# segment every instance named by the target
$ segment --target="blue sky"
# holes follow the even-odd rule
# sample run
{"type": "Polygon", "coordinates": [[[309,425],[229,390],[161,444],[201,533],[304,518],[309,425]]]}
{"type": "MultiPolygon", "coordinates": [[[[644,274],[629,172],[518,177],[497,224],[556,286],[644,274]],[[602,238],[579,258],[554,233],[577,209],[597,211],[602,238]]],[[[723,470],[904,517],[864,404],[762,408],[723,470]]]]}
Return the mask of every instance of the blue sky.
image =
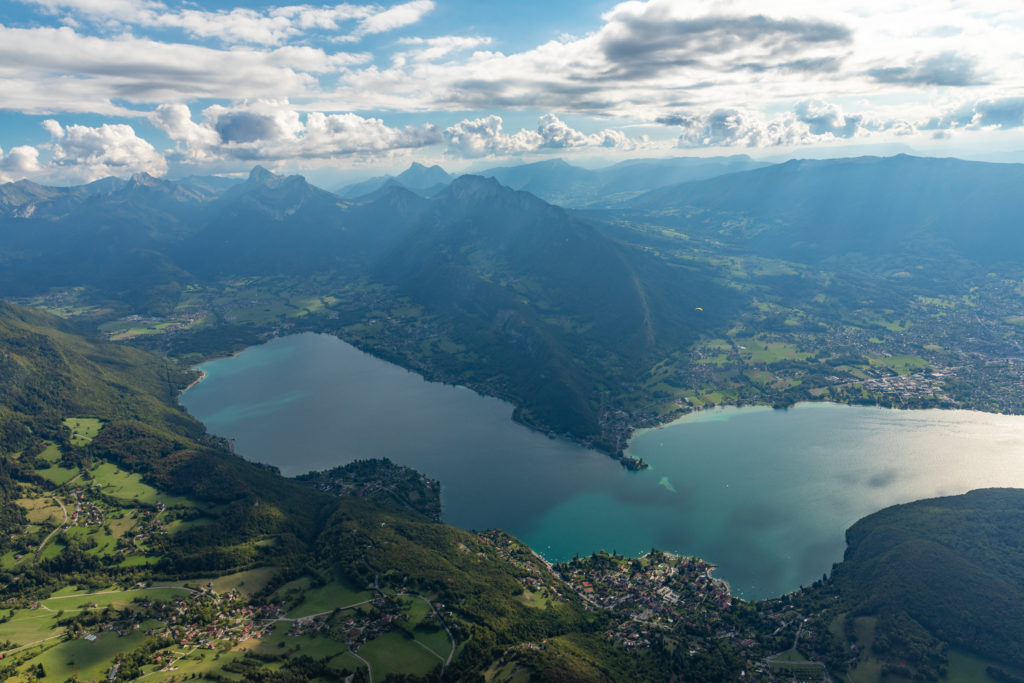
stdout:
{"type": "Polygon", "coordinates": [[[625,2],[538,0],[408,0],[390,3],[288,4],[162,0],[7,0],[0,7],[0,179],[68,183],[144,171],[157,175],[241,172],[258,163],[279,171],[302,171],[326,178],[399,169],[414,160],[458,170],[467,166],[559,156],[584,165],[630,157],[745,153],[766,158],[852,154],[905,149],[927,154],[1024,161],[1024,5],[1017,0],[933,0],[925,5],[904,0],[632,0],[625,2]]]}

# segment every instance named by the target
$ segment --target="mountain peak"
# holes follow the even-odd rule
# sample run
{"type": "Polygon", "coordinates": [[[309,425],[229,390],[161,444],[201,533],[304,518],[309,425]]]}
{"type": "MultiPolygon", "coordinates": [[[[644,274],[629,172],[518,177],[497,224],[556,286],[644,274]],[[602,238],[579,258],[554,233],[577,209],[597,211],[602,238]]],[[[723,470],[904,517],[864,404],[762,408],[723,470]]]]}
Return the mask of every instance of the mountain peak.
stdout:
{"type": "Polygon", "coordinates": [[[451,182],[450,189],[452,194],[457,197],[462,198],[467,198],[472,196],[491,195],[505,188],[494,178],[475,175],[462,175],[451,182]]]}
{"type": "Polygon", "coordinates": [[[43,191],[46,187],[28,179],[21,179],[5,184],[25,191],[36,193],[43,191]]]}
{"type": "Polygon", "coordinates": [[[163,181],[145,172],[140,172],[132,175],[128,184],[129,187],[155,187],[161,184],[163,181]]]}
{"type": "Polygon", "coordinates": [[[279,177],[260,165],[256,165],[252,170],[248,178],[248,183],[254,183],[267,184],[272,181],[277,179],[279,177]]]}
{"type": "Polygon", "coordinates": [[[417,162],[413,162],[408,169],[396,177],[400,183],[409,188],[421,190],[451,182],[452,176],[438,165],[428,167],[417,162]]]}

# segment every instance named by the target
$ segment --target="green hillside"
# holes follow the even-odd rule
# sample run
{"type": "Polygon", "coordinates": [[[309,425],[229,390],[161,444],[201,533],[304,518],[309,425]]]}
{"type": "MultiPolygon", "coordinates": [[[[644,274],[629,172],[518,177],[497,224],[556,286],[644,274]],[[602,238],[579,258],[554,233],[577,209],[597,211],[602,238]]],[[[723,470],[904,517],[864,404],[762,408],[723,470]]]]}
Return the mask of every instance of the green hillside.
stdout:
{"type": "Polygon", "coordinates": [[[521,543],[499,531],[467,532],[436,522],[438,484],[384,461],[367,461],[296,481],[238,458],[177,406],[176,395],[193,375],[164,357],[80,336],[66,321],[5,303],[0,308],[2,438],[0,456],[0,676],[10,680],[180,680],[188,677],[227,681],[369,680],[461,680],[660,681],[676,676],[688,681],[771,680],[779,674],[820,677],[826,672],[855,681],[962,678],[967,670],[1011,681],[1022,665],[1024,491],[994,490],[894,507],[864,519],[850,530],[848,558],[819,583],[779,600],[753,603],[732,599],[704,561],[657,552],[636,559],[601,552],[552,568],[521,543]]]}
{"type": "MultiPolygon", "coordinates": [[[[436,486],[400,469],[403,497],[335,497],[234,456],[175,404],[177,393],[192,377],[172,363],[139,350],[85,340],[57,317],[6,304],[0,308],[0,351],[3,361],[3,440],[0,451],[3,539],[0,543],[0,671],[5,679],[99,680],[118,667],[118,680],[144,675],[166,681],[186,672],[218,680],[306,680],[319,674],[331,679],[366,668],[348,649],[359,648],[376,672],[420,676],[447,666],[465,673],[485,668],[507,648],[529,637],[543,638],[596,628],[568,587],[531,552],[511,538],[500,544],[435,522],[406,503],[438,495],[436,486]],[[552,606],[540,610],[520,599],[523,577],[530,577],[534,592],[555,598],[552,606]]],[[[348,475],[347,482],[394,476],[379,463],[348,475]]]]}
{"type": "Polygon", "coordinates": [[[944,644],[973,651],[1010,667],[1024,668],[1024,497],[1018,489],[979,490],[960,496],[927,500],[885,509],[858,521],[847,533],[848,548],[843,562],[834,573],[833,581],[850,601],[850,616],[877,617],[873,649],[879,658],[895,666],[902,660],[911,669],[929,671],[932,663],[943,660],[944,644]]]}

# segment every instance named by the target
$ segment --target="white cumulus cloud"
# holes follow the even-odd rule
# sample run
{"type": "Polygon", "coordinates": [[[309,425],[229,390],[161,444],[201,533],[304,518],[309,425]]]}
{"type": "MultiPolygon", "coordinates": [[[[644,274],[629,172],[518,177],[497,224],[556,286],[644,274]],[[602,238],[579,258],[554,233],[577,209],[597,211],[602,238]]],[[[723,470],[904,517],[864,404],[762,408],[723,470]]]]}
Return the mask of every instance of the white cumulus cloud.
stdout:
{"type": "Polygon", "coordinates": [[[907,120],[876,115],[846,113],[839,105],[820,100],[803,100],[794,106],[793,111],[770,118],[757,111],[735,108],[721,108],[685,112],[659,117],[657,122],[683,129],[677,140],[677,146],[683,148],[743,146],[748,147],[768,147],[828,144],[881,132],[902,136],[916,132],[917,128],[907,120]]]}
{"type": "Polygon", "coordinates": [[[444,133],[448,148],[459,156],[470,158],[486,156],[508,156],[547,150],[579,149],[593,147],[632,149],[637,143],[620,131],[608,129],[589,135],[574,129],[550,112],[540,117],[536,131],[523,129],[510,134],[504,132],[502,116],[494,115],[473,119],[466,119],[446,129],[444,133]]]}
{"type": "Polygon", "coordinates": [[[36,174],[42,168],[39,162],[39,151],[34,147],[25,145],[12,148],[6,154],[0,147],[0,182],[8,182],[36,174]]]}
{"type": "Polygon", "coordinates": [[[372,14],[361,21],[355,33],[361,35],[381,33],[390,31],[416,23],[435,8],[435,3],[431,0],[412,0],[412,1],[372,14]]]}
{"type": "Polygon", "coordinates": [[[214,105],[203,110],[201,122],[194,121],[188,106],[178,104],[161,105],[150,117],[151,122],[178,144],[175,152],[183,161],[194,162],[217,160],[285,160],[324,159],[423,147],[440,143],[442,138],[439,130],[433,126],[395,128],[387,125],[379,118],[365,118],[352,113],[334,114],[310,112],[304,116],[284,100],[260,100],[229,107],[214,105]]]}
{"type": "Polygon", "coordinates": [[[146,172],[157,177],[167,172],[167,161],[149,142],[137,136],[133,128],[126,124],[106,124],[96,127],[78,125],[60,126],[57,122],[48,120],[43,126],[54,136],[50,165],[62,169],[65,177],[78,179],[86,182],[108,176],[123,176],[139,172],[146,172]]]}

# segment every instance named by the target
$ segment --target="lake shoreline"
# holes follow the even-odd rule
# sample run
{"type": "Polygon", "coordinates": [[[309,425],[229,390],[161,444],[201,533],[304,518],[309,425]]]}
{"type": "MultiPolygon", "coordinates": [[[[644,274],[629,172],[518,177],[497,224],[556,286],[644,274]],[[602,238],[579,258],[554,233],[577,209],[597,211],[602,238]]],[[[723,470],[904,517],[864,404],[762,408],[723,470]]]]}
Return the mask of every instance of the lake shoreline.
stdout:
{"type": "Polygon", "coordinates": [[[199,373],[199,376],[185,387],[179,391],[179,403],[181,395],[193,388],[206,379],[208,375],[208,373],[196,367],[190,368],[199,373]]]}
{"type": "Polygon", "coordinates": [[[649,472],[627,472],[608,455],[527,428],[512,420],[513,405],[459,385],[430,382],[414,371],[383,360],[330,334],[284,336],[246,350],[248,355],[217,360],[202,388],[183,396],[182,404],[216,434],[236,441],[236,451],[249,460],[280,467],[286,475],[335,467],[359,458],[386,457],[442,482],[444,522],[466,529],[502,528],[554,563],[605,549],[659,550],[706,559],[730,585],[730,593],[746,600],[785,594],[819,579],[844,554],[846,529],[857,520],[890,505],[996,486],[1024,487],[1024,423],[1020,417],[954,409],[903,410],[820,401],[799,402],[790,410],[772,410],[768,405],[722,406],[686,413],[664,426],[639,429],[628,445],[629,453],[652,464],[649,472]]]}
{"type": "MultiPolygon", "coordinates": [[[[750,408],[770,409],[784,412],[796,406],[825,404],[915,412],[935,410],[957,412],[974,412],[991,415],[1020,415],[1024,414],[989,411],[962,405],[952,406],[941,404],[922,406],[886,405],[879,403],[841,402],[828,398],[800,400],[790,404],[782,405],[756,400],[745,403],[733,403],[698,406],[684,405],[662,416],[631,421],[610,433],[614,438],[610,441],[623,444],[618,449],[605,444],[607,439],[596,440],[558,431],[523,418],[521,407],[515,403],[514,396],[497,391],[485,384],[465,384],[433,377],[429,367],[415,367],[400,363],[402,358],[379,352],[373,345],[359,343],[359,339],[347,339],[338,332],[310,329],[267,334],[259,343],[237,349],[229,353],[221,352],[202,357],[192,368],[210,362],[232,358],[248,350],[261,347],[275,340],[304,335],[320,335],[336,339],[373,358],[400,368],[430,383],[466,388],[480,396],[497,399],[512,406],[512,420],[532,431],[550,438],[564,441],[605,455],[629,471],[644,471],[649,464],[628,454],[630,445],[637,436],[649,430],[664,428],[698,414],[731,408],[743,409],[750,408]]],[[[185,388],[182,393],[193,387],[194,383],[185,388]]]]}

